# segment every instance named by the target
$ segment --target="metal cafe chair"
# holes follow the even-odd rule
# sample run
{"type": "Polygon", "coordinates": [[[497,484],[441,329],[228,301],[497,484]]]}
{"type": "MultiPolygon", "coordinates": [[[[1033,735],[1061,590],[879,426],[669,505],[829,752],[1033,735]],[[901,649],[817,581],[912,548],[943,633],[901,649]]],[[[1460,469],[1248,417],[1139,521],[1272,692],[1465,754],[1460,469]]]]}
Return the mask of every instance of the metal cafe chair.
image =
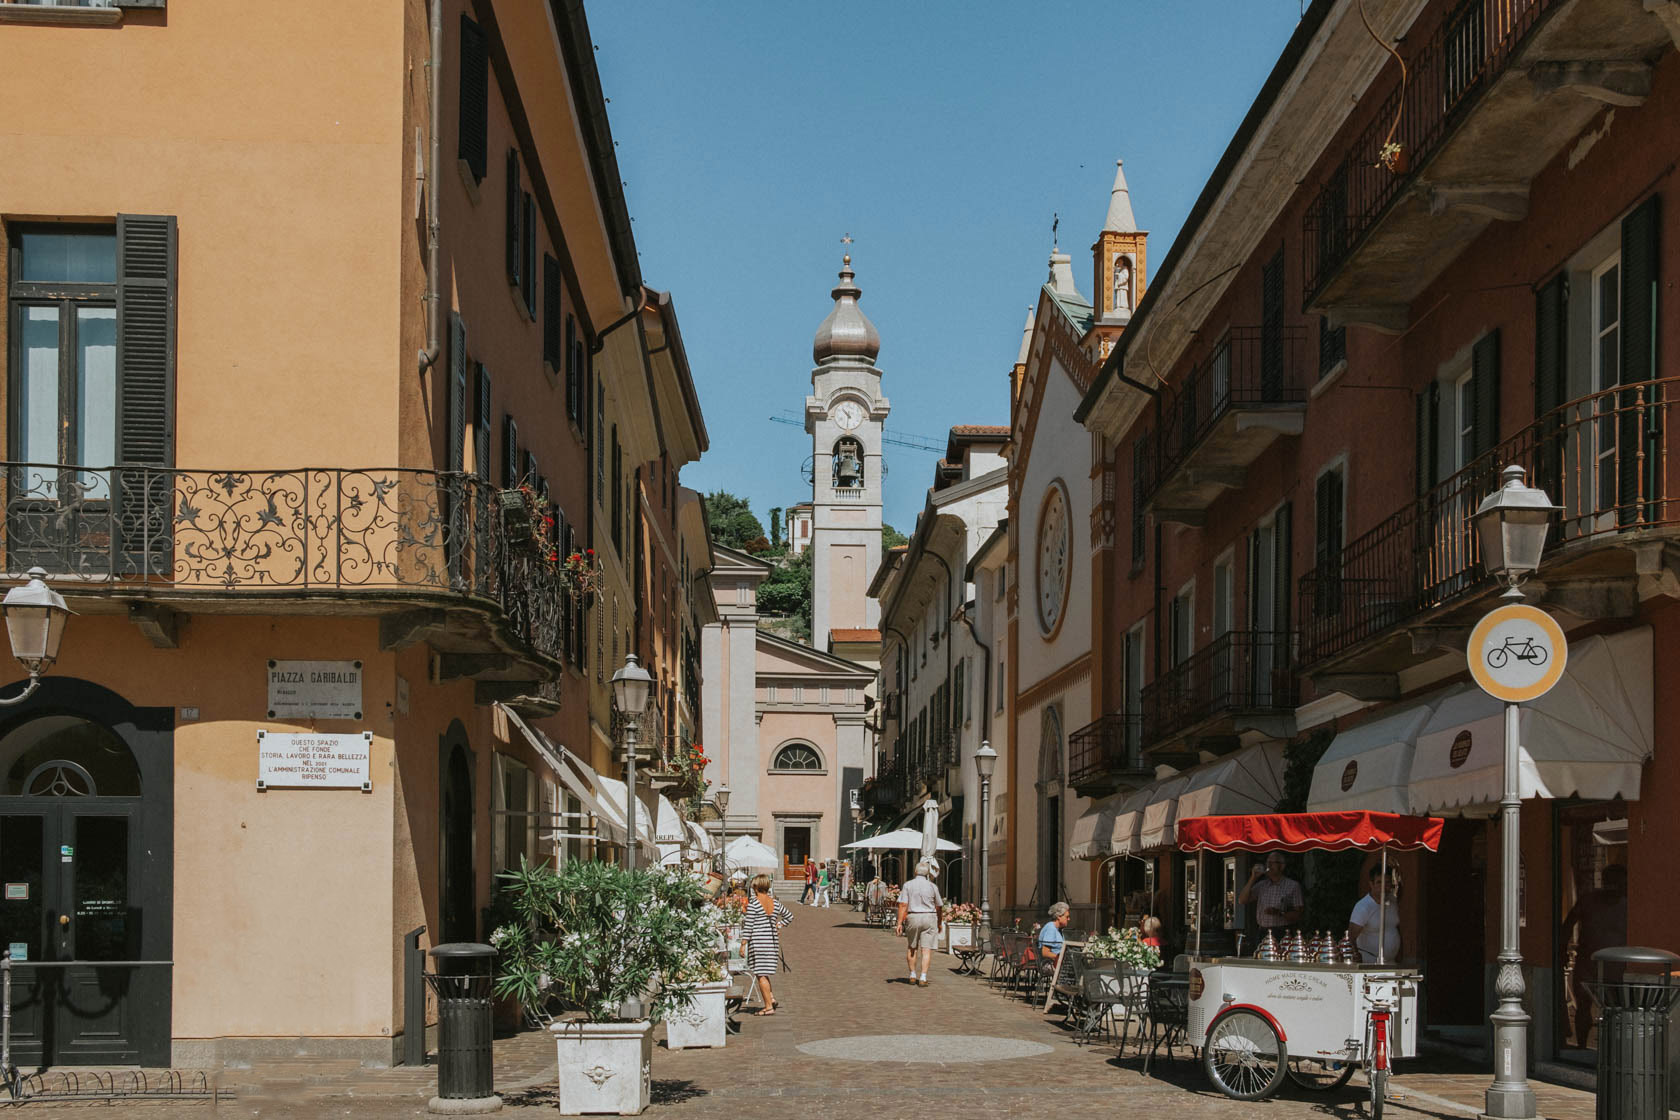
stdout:
{"type": "Polygon", "coordinates": [[[1077,1040],[1082,1043],[1089,1042],[1092,1034],[1100,1025],[1103,1029],[1105,1040],[1110,1037],[1114,1008],[1122,1002],[1120,965],[1112,959],[1086,960],[1081,975],[1080,1014],[1078,1018],[1077,1040]]]}
{"type": "Polygon", "coordinates": [[[1188,1017],[1188,983],[1174,980],[1171,973],[1154,973],[1148,978],[1146,992],[1147,1018],[1150,1040],[1150,1048],[1144,1062],[1143,1073],[1147,1077],[1149,1065],[1158,1047],[1164,1043],[1170,1059],[1175,1041],[1185,1042],[1188,1017]]]}

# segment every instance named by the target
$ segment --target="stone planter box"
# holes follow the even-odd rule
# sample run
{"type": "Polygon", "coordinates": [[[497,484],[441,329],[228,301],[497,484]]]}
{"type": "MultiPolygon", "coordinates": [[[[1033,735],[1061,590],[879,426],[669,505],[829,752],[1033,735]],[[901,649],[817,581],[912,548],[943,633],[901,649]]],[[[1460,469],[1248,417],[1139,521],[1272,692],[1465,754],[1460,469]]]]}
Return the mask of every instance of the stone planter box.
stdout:
{"type": "Polygon", "coordinates": [[[607,1114],[638,1115],[650,1105],[653,1023],[643,1020],[631,1022],[599,1023],[557,1023],[550,1026],[557,1048],[559,1112],[563,1115],[607,1114]]]}
{"type": "Polygon", "coordinates": [[[967,950],[972,949],[976,943],[975,927],[971,924],[966,923],[952,924],[948,923],[945,928],[946,932],[946,946],[948,951],[967,950]]]}
{"type": "Polygon", "coordinates": [[[672,1012],[666,1019],[667,1049],[674,1050],[692,1048],[721,1048],[726,1045],[727,1035],[726,998],[731,983],[727,980],[702,984],[696,986],[694,1000],[686,1010],[672,1012]]]}

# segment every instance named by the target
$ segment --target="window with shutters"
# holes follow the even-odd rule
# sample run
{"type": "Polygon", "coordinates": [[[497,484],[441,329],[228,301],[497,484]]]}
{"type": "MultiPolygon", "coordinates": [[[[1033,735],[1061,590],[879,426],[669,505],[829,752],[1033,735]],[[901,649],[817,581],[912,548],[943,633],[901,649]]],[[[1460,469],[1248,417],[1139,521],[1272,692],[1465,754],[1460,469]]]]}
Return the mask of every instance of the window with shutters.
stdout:
{"type": "Polygon", "coordinates": [[[611,429],[612,486],[611,507],[611,536],[615,552],[622,558],[623,552],[623,539],[622,532],[624,511],[622,473],[622,451],[619,441],[618,428],[615,423],[611,429]]]}
{"type": "MultiPolygon", "coordinates": [[[[1589,292],[1591,390],[1596,394],[1621,383],[1621,256],[1619,250],[1592,270],[1589,292]]],[[[1594,423],[1592,440],[1593,460],[1590,469],[1598,499],[1593,506],[1601,509],[1614,505],[1618,471],[1617,457],[1618,439],[1615,397],[1607,395],[1596,398],[1595,411],[1601,415],[1594,423]]]]}
{"type": "MultiPolygon", "coordinates": [[[[543,359],[550,369],[557,374],[562,370],[560,265],[552,255],[544,253],[543,261],[542,300],[543,306],[542,321],[543,359]]],[[[570,399],[570,384],[567,385],[568,415],[572,414],[570,399]]],[[[570,318],[567,319],[568,335],[575,332],[570,331],[570,318]]]]}
{"type": "Polygon", "coordinates": [[[525,311],[534,318],[536,314],[537,285],[536,280],[536,249],[537,226],[535,204],[531,194],[526,191],[523,195],[520,225],[520,257],[519,284],[525,311]]]}
{"type": "Polygon", "coordinates": [[[474,473],[480,478],[488,482],[492,476],[492,379],[488,369],[481,363],[476,365],[476,404],[474,436],[474,473]]]}
{"type": "Polygon", "coordinates": [[[469,171],[475,183],[481,183],[487,172],[487,147],[489,92],[488,82],[489,74],[486,39],[478,24],[464,13],[461,18],[458,159],[469,171]]]}
{"type": "Polygon", "coordinates": [[[605,478],[605,454],[604,387],[597,384],[593,438],[595,445],[595,468],[596,472],[595,489],[597,505],[604,510],[606,501],[605,478]]]}
{"type": "Polygon", "coordinates": [[[1454,404],[1453,430],[1449,433],[1454,454],[1453,470],[1457,471],[1469,465],[1476,455],[1476,438],[1475,389],[1472,372],[1466,371],[1454,383],[1452,397],[1454,404]]]}
{"type": "Polygon", "coordinates": [[[1175,667],[1187,660],[1194,649],[1194,580],[1182,588],[1169,604],[1169,662],[1175,667]]]}
{"type": "Polygon", "coordinates": [[[518,429],[515,420],[509,415],[503,414],[503,454],[501,458],[501,485],[503,489],[511,489],[517,486],[520,480],[520,454],[518,429]]]}
{"type": "Polygon", "coordinates": [[[519,287],[521,278],[522,248],[520,230],[524,196],[521,185],[521,166],[517,150],[509,149],[506,156],[505,259],[506,276],[510,285],[519,287]]]}
{"type": "Polygon", "coordinates": [[[583,382],[585,349],[582,343],[574,316],[568,314],[565,319],[566,391],[567,416],[570,420],[581,427],[585,386],[583,382]]]}
{"type": "Polygon", "coordinates": [[[1321,618],[1340,614],[1342,598],[1342,559],[1345,530],[1345,484],[1344,467],[1336,466],[1319,474],[1315,490],[1315,611],[1321,618]]]}

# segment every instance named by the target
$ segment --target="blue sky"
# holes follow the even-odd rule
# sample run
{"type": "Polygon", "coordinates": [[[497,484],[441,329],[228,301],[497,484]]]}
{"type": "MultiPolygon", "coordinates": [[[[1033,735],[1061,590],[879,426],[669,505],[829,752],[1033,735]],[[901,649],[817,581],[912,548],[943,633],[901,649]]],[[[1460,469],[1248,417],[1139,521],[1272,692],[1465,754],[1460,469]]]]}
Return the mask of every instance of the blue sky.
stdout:
{"type": "MultiPolygon", "coordinates": [[[[864,308],[882,334],[883,387],[893,407],[887,429],[939,439],[953,423],[1007,423],[1007,379],[1026,314],[1046,276],[1053,214],[1088,297],[1091,246],[1104,218],[1116,157],[1123,158],[1138,221],[1150,234],[1150,261],[1158,264],[1300,16],[1302,0],[1211,0],[1003,3],[710,3],[697,0],[596,0],[589,16],[645,280],[672,293],[710,434],[711,450],[682,474],[687,486],[741,493],[760,516],[811,496],[800,470],[811,449],[802,428],[770,422],[771,413],[800,410],[810,387],[811,337],[827,311],[847,232],[864,308]]],[[[908,533],[922,505],[936,456],[889,446],[885,519],[908,533]]]]}

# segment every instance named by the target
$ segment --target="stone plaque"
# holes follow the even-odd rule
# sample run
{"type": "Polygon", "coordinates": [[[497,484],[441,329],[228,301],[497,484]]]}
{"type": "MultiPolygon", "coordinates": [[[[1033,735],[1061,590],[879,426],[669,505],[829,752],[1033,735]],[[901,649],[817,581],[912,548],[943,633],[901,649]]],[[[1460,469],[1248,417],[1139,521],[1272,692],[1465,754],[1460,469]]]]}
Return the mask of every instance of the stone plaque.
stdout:
{"type": "Polygon", "coordinates": [[[268,684],[267,717],[273,719],[334,719],[361,720],[363,716],[362,689],[363,665],[361,661],[271,660],[267,662],[268,684]]]}
{"type": "Polygon", "coordinates": [[[371,731],[357,734],[278,733],[258,730],[259,769],[257,787],[259,791],[280,787],[303,788],[351,788],[371,792],[371,731]]]}

